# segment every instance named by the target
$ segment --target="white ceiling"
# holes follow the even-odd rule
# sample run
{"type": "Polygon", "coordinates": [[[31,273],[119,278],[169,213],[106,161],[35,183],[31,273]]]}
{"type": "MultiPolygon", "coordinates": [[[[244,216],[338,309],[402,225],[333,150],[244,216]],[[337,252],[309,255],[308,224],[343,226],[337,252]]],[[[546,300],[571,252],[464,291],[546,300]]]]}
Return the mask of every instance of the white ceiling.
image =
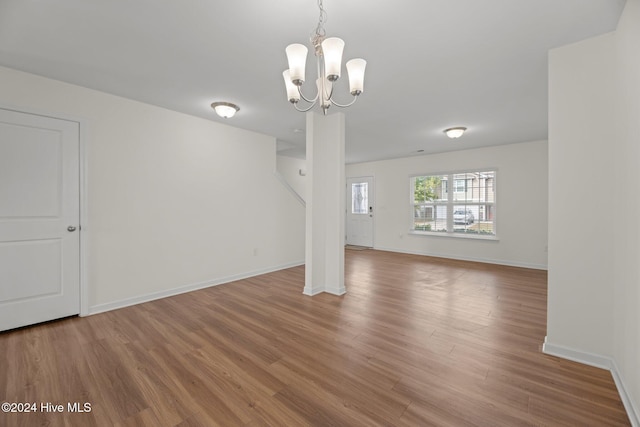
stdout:
{"type": "MultiPolygon", "coordinates": [[[[615,30],[625,0],[325,0],[327,35],[345,39],[345,60],[360,56],[367,60],[365,91],[355,105],[344,110],[347,125],[346,154],[348,163],[409,156],[420,150],[431,153],[543,139],[547,137],[547,50],[615,30]],[[469,130],[460,140],[450,140],[441,132],[447,127],[465,125],[469,130]]],[[[295,111],[286,99],[281,72],[287,67],[284,49],[290,43],[308,43],[310,33],[315,29],[318,15],[317,0],[59,0],[0,0],[0,65],[88,87],[276,137],[281,154],[303,157],[305,115],[295,111]],[[216,117],[209,105],[216,100],[235,102],[242,108],[235,118],[225,120],[216,117]]],[[[345,75],[336,95],[340,101],[348,101],[345,75]]],[[[313,80],[313,56],[308,57],[308,82],[313,80]]]]}

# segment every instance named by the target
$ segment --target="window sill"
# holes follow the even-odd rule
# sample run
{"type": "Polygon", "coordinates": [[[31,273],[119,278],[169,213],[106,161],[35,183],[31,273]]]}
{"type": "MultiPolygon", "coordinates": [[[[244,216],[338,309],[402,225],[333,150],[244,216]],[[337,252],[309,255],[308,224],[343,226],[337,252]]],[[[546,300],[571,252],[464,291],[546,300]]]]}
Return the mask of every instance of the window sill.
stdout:
{"type": "Polygon", "coordinates": [[[432,236],[449,238],[464,239],[484,240],[495,241],[499,241],[499,238],[495,235],[469,234],[464,233],[446,232],[435,232],[410,230],[409,233],[410,235],[425,236],[432,236]]]}

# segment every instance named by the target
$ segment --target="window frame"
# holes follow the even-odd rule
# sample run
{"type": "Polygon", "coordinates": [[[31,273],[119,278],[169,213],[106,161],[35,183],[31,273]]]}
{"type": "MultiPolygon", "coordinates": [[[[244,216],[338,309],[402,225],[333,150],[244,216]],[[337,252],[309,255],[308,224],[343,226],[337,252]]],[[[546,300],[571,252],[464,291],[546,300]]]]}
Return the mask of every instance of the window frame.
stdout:
{"type": "MultiPolygon", "coordinates": [[[[495,167],[488,167],[442,172],[412,174],[408,176],[409,180],[409,234],[428,236],[433,236],[488,240],[498,240],[498,185],[497,185],[499,169],[495,167]],[[484,172],[493,172],[493,178],[491,184],[493,201],[456,200],[456,196],[463,193],[455,193],[455,176],[463,174],[477,174],[484,172]],[[453,211],[461,207],[466,210],[470,206],[478,206],[478,211],[485,205],[485,210],[490,206],[493,234],[485,234],[473,232],[462,232],[454,228],[453,211]],[[439,176],[450,191],[445,192],[447,200],[436,200],[428,202],[416,203],[415,196],[415,178],[439,176]],[[446,206],[446,231],[415,230],[416,209],[422,209],[421,206],[432,206],[435,211],[437,205],[446,206]]],[[[465,177],[465,191],[469,191],[468,177],[465,177]]]]}

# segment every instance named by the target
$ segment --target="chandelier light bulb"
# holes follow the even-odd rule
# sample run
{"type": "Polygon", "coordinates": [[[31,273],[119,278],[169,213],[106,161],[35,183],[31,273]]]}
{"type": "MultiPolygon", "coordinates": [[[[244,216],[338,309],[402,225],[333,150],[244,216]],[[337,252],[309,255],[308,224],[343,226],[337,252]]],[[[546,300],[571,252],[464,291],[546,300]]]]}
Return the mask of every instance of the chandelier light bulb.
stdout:
{"type": "Polygon", "coordinates": [[[287,93],[287,97],[290,103],[297,103],[300,99],[300,95],[297,86],[292,82],[290,74],[290,70],[286,70],[283,72],[283,76],[287,93]]]}
{"type": "Polygon", "coordinates": [[[325,71],[326,78],[330,81],[335,81],[340,77],[341,73],[342,56],[345,42],[341,39],[336,37],[331,37],[324,40],[321,45],[324,59],[325,71]]]}
{"type": "Polygon", "coordinates": [[[290,76],[292,83],[297,86],[301,86],[305,80],[306,59],[308,51],[307,47],[301,44],[292,44],[286,47],[286,52],[288,60],[290,76]]]}
{"type": "Polygon", "coordinates": [[[350,93],[355,96],[359,95],[363,92],[364,88],[364,77],[366,65],[366,60],[359,58],[349,60],[346,64],[349,80],[350,93]]]}

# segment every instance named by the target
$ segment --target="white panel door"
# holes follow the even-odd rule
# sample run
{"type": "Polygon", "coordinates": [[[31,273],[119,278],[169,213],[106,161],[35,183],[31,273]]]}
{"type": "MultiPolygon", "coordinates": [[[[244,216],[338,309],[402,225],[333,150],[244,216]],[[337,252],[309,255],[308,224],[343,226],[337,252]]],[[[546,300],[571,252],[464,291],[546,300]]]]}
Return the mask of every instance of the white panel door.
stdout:
{"type": "Polygon", "coordinates": [[[374,206],[374,200],[373,177],[347,178],[347,192],[346,235],[347,233],[346,243],[350,245],[369,247],[373,247],[374,206]]]}
{"type": "Polygon", "coordinates": [[[0,109],[0,331],[77,314],[80,308],[79,217],[79,123],[70,121],[0,109]]]}

